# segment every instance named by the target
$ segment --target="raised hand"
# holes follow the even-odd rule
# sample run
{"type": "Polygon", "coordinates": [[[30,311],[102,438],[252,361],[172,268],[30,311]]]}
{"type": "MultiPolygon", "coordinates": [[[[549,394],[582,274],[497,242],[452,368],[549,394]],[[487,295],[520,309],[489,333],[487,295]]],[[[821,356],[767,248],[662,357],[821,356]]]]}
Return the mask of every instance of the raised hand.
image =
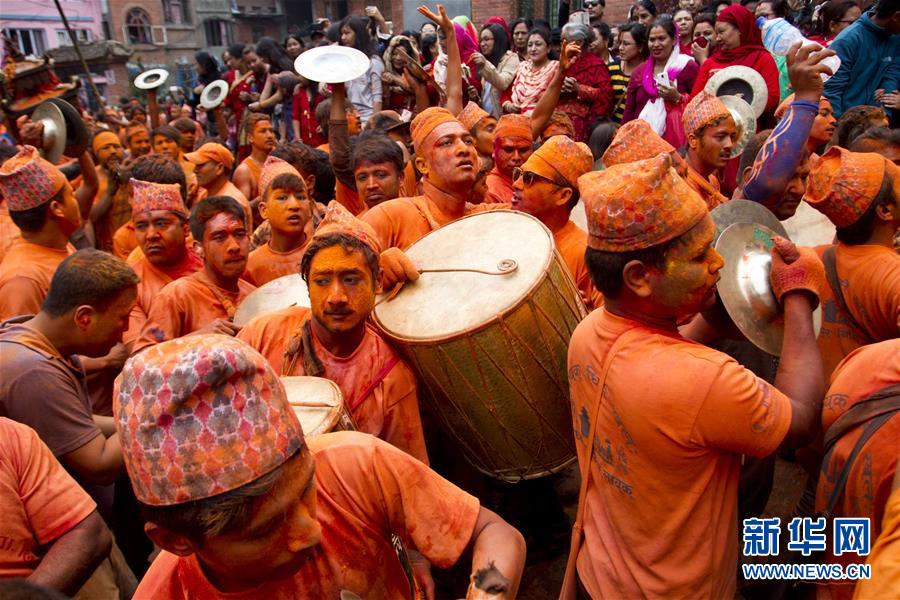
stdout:
{"type": "Polygon", "coordinates": [[[833,75],[830,68],[820,62],[824,59],[835,55],[834,51],[815,44],[808,44],[802,47],[801,42],[797,42],[789,50],[787,56],[788,74],[795,91],[795,98],[818,102],[825,87],[821,75],[833,75]]]}
{"type": "Polygon", "coordinates": [[[578,42],[572,41],[565,45],[560,55],[559,66],[563,72],[567,72],[575,63],[580,56],[582,50],[578,42]]]}
{"type": "Polygon", "coordinates": [[[418,12],[430,20],[438,24],[441,30],[447,33],[453,30],[453,23],[447,14],[442,4],[438,4],[436,7],[438,11],[438,15],[431,11],[425,6],[418,7],[418,12]]]}

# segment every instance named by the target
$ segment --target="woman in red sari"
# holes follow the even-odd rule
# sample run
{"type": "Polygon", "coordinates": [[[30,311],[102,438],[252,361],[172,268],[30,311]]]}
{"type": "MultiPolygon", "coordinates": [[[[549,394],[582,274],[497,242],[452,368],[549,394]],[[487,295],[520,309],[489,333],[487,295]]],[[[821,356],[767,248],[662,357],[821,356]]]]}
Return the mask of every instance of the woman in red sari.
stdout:
{"type": "Polygon", "coordinates": [[[732,5],[722,11],[716,19],[716,31],[717,49],[715,53],[702,63],[691,95],[695,95],[704,89],[709,79],[716,71],[730,66],[739,65],[752,68],[762,76],[768,88],[768,97],[765,109],[766,114],[773,111],[780,101],[779,73],[772,55],[762,46],[761,33],[754,21],[754,14],[741,5],[732,5]]]}

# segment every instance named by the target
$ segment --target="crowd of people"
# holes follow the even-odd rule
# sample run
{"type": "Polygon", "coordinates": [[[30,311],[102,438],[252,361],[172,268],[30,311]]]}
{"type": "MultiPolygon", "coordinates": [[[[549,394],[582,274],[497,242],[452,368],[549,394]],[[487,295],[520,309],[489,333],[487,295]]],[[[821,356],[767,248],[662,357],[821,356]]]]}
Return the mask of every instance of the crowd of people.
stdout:
{"type": "MultiPolygon", "coordinates": [[[[0,149],[0,596],[39,598],[479,598],[536,597],[527,569],[537,560],[569,560],[547,597],[890,598],[900,589],[900,134],[900,0],[828,0],[812,6],[785,1],[680,0],[670,15],[651,0],[636,0],[625,24],[604,22],[605,0],[584,0],[578,11],[561,1],[559,29],[539,20],[490,18],[483,23],[420,6],[425,25],[396,35],[374,6],[333,24],[321,18],[308,35],[232,46],[220,57],[196,53],[198,84],[184,104],[131,97],[84,119],[92,137],[83,154],[47,161],[43,123],[25,116],[7,125],[15,140],[0,149]],[[583,313],[567,348],[568,396],[576,461],[569,470],[518,483],[501,483],[472,469],[423,399],[430,392],[420,370],[372,319],[379,297],[415,287],[423,269],[406,252],[422,238],[458,220],[499,210],[525,213],[545,225],[583,313]],[[766,209],[790,231],[828,233],[814,245],[773,237],[769,286],[783,315],[783,348],[778,358],[747,342],[722,312],[716,286],[724,272],[712,213],[747,199],[766,209]],[[813,559],[784,550],[772,562],[870,563],[872,577],[765,586],[741,576],[741,522],[762,516],[787,485],[798,488],[789,514],[870,519],[871,554],[855,555],[831,547],[813,559]],[[281,377],[314,376],[335,382],[353,431],[303,432],[281,377]],[[765,80],[765,105],[748,140],[723,100],[706,88],[711,76],[731,66],[750,67],[765,80]],[[370,60],[366,73],[343,83],[312,82],[293,70],[297,56],[330,44],[355,48],[370,60]],[[240,325],[234,319],[242,303],[262,286],[299,273],[309,297],[240,325]],[[769,19],[787,19],[813,40],[775,56],[763,45],[761,29],[769,19]],[[203,108],[199,96],[218,79],[229,89],[219,108],[203,108]],[[798,484],[774,477],[782,462],[805,476],[798,484]]],[[[520,398],[497,398],[511,412],[520,398]]]]}

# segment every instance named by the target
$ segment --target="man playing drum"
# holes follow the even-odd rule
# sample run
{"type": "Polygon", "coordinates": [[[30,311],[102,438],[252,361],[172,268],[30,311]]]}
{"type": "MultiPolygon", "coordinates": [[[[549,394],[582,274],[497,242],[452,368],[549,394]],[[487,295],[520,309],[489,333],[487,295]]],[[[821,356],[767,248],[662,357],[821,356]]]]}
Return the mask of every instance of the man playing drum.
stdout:
{"type": "Polygon", "coordinates": [[[575,142],[565,136],[553,136],[541,145],[515,173],[516,177],[513,184],[512,207],[538,218],[553,234],[556,245],[577,285],[584,301],[589,310],[602,305],[602,297],[594,288],[584,262],[584,254],[587,244],[587,234],[568,217],[579,200],[577,184],[578,177],[590,171],[594,161],[590,149],[584,144],[575,142]]]}
{"type": "Polygon", "coordinates": [[[711,247],[716,229],[702,199],[675,173],[668,153],[656,157],[583,175],[578,186],[587,207],[589,232],[586,262],[597,289],[604,294],[604,307],[588,316],[573,333],[568,357],[572,415],[583,481],[566,589],[571,599],[579,584],[590,597],[684,596],[733,597],[738,554],[737,493],[741,453],[759,457],[809,442],[816,433],[824,382],[811,316],[824,279],[820,263],[807,249],[799,252],[787,240],[775,238],[771,288],[785,309],[784,349],[773,388],[724,354],[680,337],[678,320],[712,306],[723,258],[711,247]]]}
{"type": "Polygon", "coordinates": [[[238,336],[265,356],[276,371],[283,375],[308,375],[324,377],[335,381],[341,389],[347,408],[358,430],[380,437],[427,464],[428,460],[419,413],[415,377],[410,369],[367,321],[374,306],[379,280],[379,244],[371,227],[355,218],[341,205],[334,200],[328,207],[325,218],[316,231],[300,265],[301,274],[307,282],[312,310],[296,306],[258,317],[245,326],[238,336]]]}
{"type": "Polygon", "coordinates": [[[146,521],[146,532],[163,550],[140,583],[136,598],[169,598],[412,598],[411,586],[391,543],[392,533],[433,563],[446,568],[456,563],[467,549],[473,553],[469,597],[515,597],[524,564],[525,546],[522,535],[497,515],[479,505],[478,500],[437,475],[424,464],[381,440],[358,432],[330,433],[306,439],[276,374],[263,357],[241,341],[223,336],[191,336],[157,345],[129,360],[120,379],[116,412],[126,466],[146,521]]]}

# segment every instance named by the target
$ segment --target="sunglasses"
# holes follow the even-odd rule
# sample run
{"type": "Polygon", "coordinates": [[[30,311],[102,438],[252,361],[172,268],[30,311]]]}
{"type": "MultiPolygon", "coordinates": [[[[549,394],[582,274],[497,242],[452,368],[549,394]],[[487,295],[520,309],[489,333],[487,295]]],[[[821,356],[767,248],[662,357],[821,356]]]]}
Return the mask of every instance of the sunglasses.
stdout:
{"type": "Polygon", "coordinates": [[[560,187],[568,187],[568,183],[562,183],[530,171],[524,171],[520,168],[514,168],[512,173],[514,182],[521,177],[525,186],[530,187],[536,179],[544,180],[560,187]]]}
{"type": "Polygon", "coordinates": [[[583,3],[583,7],[586,8],[592,8],[600,5],[600,2],[596,0],[588,0],[583,3]]]}

